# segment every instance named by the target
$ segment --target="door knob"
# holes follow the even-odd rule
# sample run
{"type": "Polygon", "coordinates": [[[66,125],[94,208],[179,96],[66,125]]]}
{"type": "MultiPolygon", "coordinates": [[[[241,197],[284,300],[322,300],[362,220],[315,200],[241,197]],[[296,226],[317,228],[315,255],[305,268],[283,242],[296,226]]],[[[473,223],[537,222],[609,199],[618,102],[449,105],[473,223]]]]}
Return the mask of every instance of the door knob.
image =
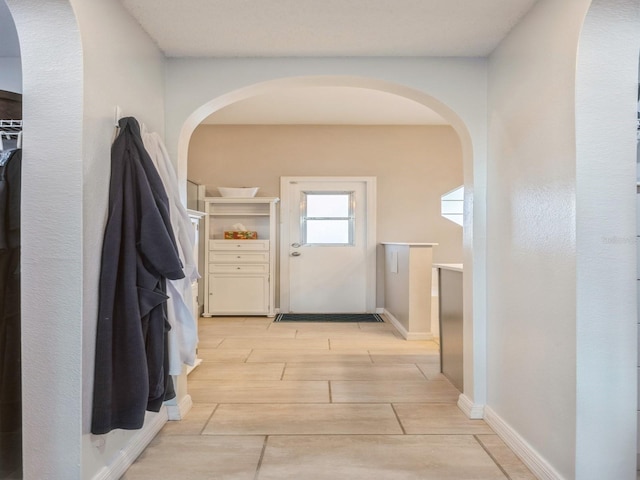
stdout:
{"type": "Polygon", "coordinates": [[[292,256],[296,257],[301,256],[301,253],[299,252],[292,252],[291,255],[292,256]]]}
{"type": "Polygon", "coordinates": [[[293,243],[290,245],[294,248],[299,248],[301,246],[300,243],[293,243]]]}

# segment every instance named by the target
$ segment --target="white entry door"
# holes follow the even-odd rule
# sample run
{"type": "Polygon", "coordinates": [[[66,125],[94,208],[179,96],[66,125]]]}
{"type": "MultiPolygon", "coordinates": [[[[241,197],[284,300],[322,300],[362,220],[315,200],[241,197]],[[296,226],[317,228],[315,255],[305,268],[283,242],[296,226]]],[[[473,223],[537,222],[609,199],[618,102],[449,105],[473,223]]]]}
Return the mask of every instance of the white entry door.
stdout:
{"type": "Polygon", "coordinates": [[[281,310],[297,313],[356,313],[373,312],[375,308],[375,242],[372,238],[371,226],[376,224],[371,204],[375,199],[369,198],[375,191],[375,179],[331,178],[283,178],[282,187],[288,191],[283,195],[282,214],[283,229],[281,254],[283,271],[281,289],[285,295],[281,295],[281,310]],[[288,309],[286,303],[288,292],[288,309]]]}

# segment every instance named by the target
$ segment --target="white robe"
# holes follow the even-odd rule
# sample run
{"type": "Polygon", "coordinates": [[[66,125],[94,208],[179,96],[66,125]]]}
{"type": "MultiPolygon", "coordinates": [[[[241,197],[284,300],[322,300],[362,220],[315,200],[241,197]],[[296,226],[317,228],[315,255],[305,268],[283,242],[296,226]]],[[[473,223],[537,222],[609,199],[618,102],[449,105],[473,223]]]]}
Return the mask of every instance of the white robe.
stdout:
{"type": "Polygon", "coordinates": [[[182,373],[183,364],[194,366],[196,355],[196,348],[198,340],[192,293],[192,284],[200,277],[194,257],[195,239],[195,232],[188,214],[180,198],[176,172],[160,136],[156,133],[148,133],[143,125],[142,135],[144,145],[156,167],[166,190],[170,205],[170,218],[177,244],[180,257],[184,267],[185,278],[178,280],[167,280],[167,294],[169,298],[167,302],[168,321],[171,326],[168,337],[169,347],[169,375],[178,375],[182,373]]]}

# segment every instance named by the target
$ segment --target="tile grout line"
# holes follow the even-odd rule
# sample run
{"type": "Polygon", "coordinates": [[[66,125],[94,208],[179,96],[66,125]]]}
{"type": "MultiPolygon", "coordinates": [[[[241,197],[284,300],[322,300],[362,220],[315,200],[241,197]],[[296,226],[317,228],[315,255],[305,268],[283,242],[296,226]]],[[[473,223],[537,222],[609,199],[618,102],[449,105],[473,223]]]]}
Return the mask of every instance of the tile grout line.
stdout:
{"type": "MultiPolygon", "coordinates": [[[[255,349],[251,348],[249,353],[241,363],[247,364],[247,362],[249,358],[252,354],[254,350],[255,349]]],[[[258,363],[257,361],[256,363],[258,363]]]]}
{"type": "Polygon", "coordinates": [[[213,416],[217,410],[220,405],[218,402],[209,416],[201,429],[199,433],[200,436],[202,436],[206,428],[210,422],[213,416]]]}
{"type": "Polygon", "coordinates": [[[512,480],[512,479],[505,469],[502,466],[488,449],[482,442],[478,437],[478,435],[474,434],[473,437],[492,460],[505,476],[507,480],[512,480]]]}
{"type": "Polygon", "coordinates": [[[424,371],[422,371],[422,370],[416,362],[416,364],[412,364],[416,366],[420,372],[425,378],[426,380],[431,381],[431,378],[430,380],[424,371]]]}
{"type": "Polygon", "coordinates": [[[390,405],[398,422],[401,429],[403,435],[407,435],[407,433],[403,424],[402,423],[398,414],[393,403],[390,403],[390,405]]]}
{"type": "Polygon", "coordinates": [[[254,476],[254,480],[258,480],[266,449],[267,443],[270,435],[266,435],[263,444],[262,449],[258,463],[256,467],[256,471],[254,476]]]}

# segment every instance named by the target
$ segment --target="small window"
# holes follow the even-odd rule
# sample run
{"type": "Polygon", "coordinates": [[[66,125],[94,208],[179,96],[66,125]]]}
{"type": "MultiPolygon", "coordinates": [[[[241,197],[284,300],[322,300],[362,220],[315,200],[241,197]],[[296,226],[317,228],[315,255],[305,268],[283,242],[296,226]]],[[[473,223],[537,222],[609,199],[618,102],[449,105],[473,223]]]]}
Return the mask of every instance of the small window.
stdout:
{"type": "Polygon", "coordinates": [[[340,246],[353,245],[354,220],[354,199],[353,192],[303,192],[302,197],[303,204],[301,221],[302,239],[303,244],[340,246]]]}

